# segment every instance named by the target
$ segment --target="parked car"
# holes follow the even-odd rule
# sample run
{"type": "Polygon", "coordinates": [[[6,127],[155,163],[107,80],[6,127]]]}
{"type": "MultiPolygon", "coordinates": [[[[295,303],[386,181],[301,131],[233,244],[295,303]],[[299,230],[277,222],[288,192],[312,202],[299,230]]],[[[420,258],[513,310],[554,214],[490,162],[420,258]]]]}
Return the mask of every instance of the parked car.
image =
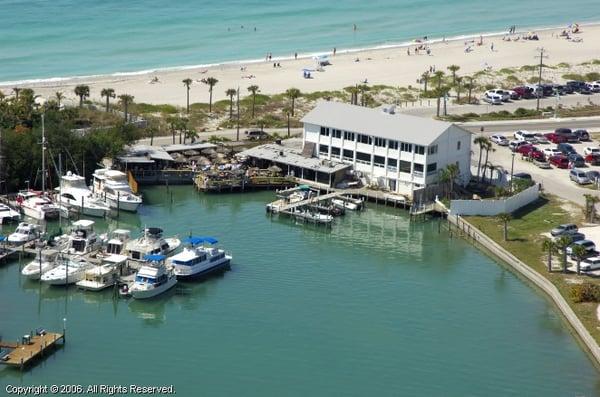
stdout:
{"type": "Polygon", "coordinates": [[[538,86],[542,89],[542,95],[545,96],[552,96],[554,93],[554,86],[551,84],[542,84],[538,86]]]}
{"type": "Polygon", "coordinates": [[[508,102],[510,99],[510,95],[508,91],[501,89],[493,89],[485,92],[485,94],[490,96],[495,95],[499,95],[501,98],[502,102],[508,102]]]}
{"type": "Polygon", "coordinates": [[[578,232],[578,228],[576,224],[571,223],[569,224],[562,224],[556,227],[551,230],[551,236],[556,237],[564,235],[570,235],[578,232]]]}
{"type": "Polygon", "coordinates": [[[586,166],[584,158],[580,155],[576,153],[572,153],[568,155],[568,158],[570,165],[571,168],[584,167],[586,166]]]}
{"type": "Polygon", "coordinates": [[[534,91],[532,88],[524,86],[513,87],[513,91],[517,93],[520,97],[521,98],[526,99],[530,99],[535,97],[534,95],[534,91]]]}
{"type": "Polygon", "coordinates": [[[600,154],[600,147],[592,146],[588,146],[583,149],[583,153],[584,155],[595,154],[600,154]]]}
{"type": "Polygon", "coordinates": [[[568,235],[570,239],[571,243],[578,241],[584,240],[585,238],[585,234],[580,232],[576,232],[569,235],[568,235]]]}
{"type": "Polygon", "coordinates": [[[564,136],[553,133],[548,133],[543,135],[551,142],[555,144],[565,143],[567,142],[567,138],[564,136]]]}
{"type": "Polygon", "coordinates": [[[483,101],[493,105],[498,105],[502,104],[502,96],[495,94],[487,94],[487,93],[483,95],[482,99],[483,101]]]}
{"type": "Polygon", "coordinates": [[[533,97],[542,97],[544,96],[543,92],[543,88],[539,86],[536,84],[529,84],[525,86],[529,88],[533,91],[532,92],[533,97]]]}
{"type": "Polygon", "coordinates": [[[515,173],[513,176],[514,179],[528,180],[531,181],[533,180],[531,175],[527,173],[521,172],[519,173],[515,173]]]}
{"type": "Polygon", "coordinates": [[[530,143],[526,141],[521,141],[513,140],[509,142],[509,145],[508,145],[511,150],[511,151],[515,152],[518,148],[520,146],[530,144],[530,143]]]}
{"type": "Polygon", "coordinates": [[[578,129],[573,131],[573,132],[579,139],[579,141],[586,141],[590,140],[590,136],[587,130],[583,129],[578,129]]]}
{"type": "Polygon", "coordinates": [[[536,148],[534,145],[530,144],[523,144],[525,145],[520,145],[516,150],[516,152],[524,156],[529,156],[530,153],[536,149],[536,148]]]}
{"type": "Polygon", "coordinates": [[[509,140],[503,135],[492,135],[490,139],[493,142],[501,146],[508,146],[509,142],[509,140]]]}
{"type": "Polygon", "coordinates": [[[567,157],[563,155],[557,155],[549,158],[549,163],[558,168],[564,169],[568,169],[569,165],[569,162],[567,157]]]}
{"type": "Polygon", "coordinates": [[[544,134],[540,133],[535,133],[535,139],[538,144],[549,144],[550,142],[544,134]]]}
{"type": "MultiPolygon", "coordinates": [[[[542,151],[534,145],[533,148],[527,155],[527,157],[534,161],[541,162],[546,162],[546,157],[542,151]]],[[[549,166],[549,164],[546,165],[549,166]]]]}
{"type": "Polygon", "coordinates": [[[566,95],[573,94],[575,90],[571,87],[567,85],[554,85],[553,88],[553,95],[566,95]]]}
{"type": "Polygon", "coordinates": [[[575,92],[584,93],[584,92],[588,94],[590,93],[588,88],[587,87],[585,82],[581,81],[567,81],[565,86],[571,87],[575,92]]]}
{"type": "Polygon", "coordinates": [[[576,143],[579,142],[579,137],[575,134],[573,133],[571,129],[565,128],[559,128],[554,131],[554,133],[563,136],[567,139],[567,143],[568,142],[576,143]]]}
{"type": "Polygon", "coordinates": [[[585,162],[591,165],[600,165],[600,154],[589,154],[585,156],[585,162]]]}
{"type": "Polygon", "coordinates": [[[592,92],[600,92],[600,83],[594,82],[590,82],[586,84],[588,89],[592,92]]]}
{"type": "Polygon", "coordinates": [[[559,155],[563,154],[562,153],[561,151],[556,148],[544,148],[543,150],[544,154],[548,157],[559,155]]]}
{"type": "Polygon", "coordinates": [[[521,98],[520,94],[517,92],[513,90],[505,90],[508,94],[510,99],[513,100],[517,100],[521,98]]]}
{"type": "Polygon", "coordinates": [[[569,256],[573,254],[573,247],[577,245],[585,248],[586,252],[590,253],[594,252],[596,247],[594,242],[590,240],[585,239],[583,240],[577,241],[573,243],[569,246],[567,247],[566,252],[569,256]]]}
{"type": "Polygon", "coordinates": [[[569,175],[570,179],[578,184],[582,185],[591,183],[591,182],[587,175],[585,171],[584,171],[580,169],[574,168],[570,171],[569,175]]]}
{"type": "Polygon", "coordinates": [[[576,153],[576,152],[572,145],[571,145],[567,143],[561,143],[557,145],[557,149],[562,153],[565,155],[571,154],[572,153],[576,153]]]}
{"type": "Polygon", "coordinates": [[[584,259],[580,264],[580,270],[584,272],[597,270],[600,269],[600,257],[598,256],[595,256],[584,259]]]}
{"type": "Polygon", "coordinates": [[[593,171],[588,171],[587,170],[586,175],[591,182],[592,183],[597,183],[600,178],[600,173],[599,171],[591,170],[593,171]]]}
{"type": "Polygon", "coordinates": [[[522,141],[535,142],[536,140],[535,134],[525,130],[519,130],[514,133],[514,136],[515,140],[522,141]]]}
{"type": "Polygon", "coordinates": [[[264,139],[269,135],[265,132],[260,130],[248,130],[244,132],[250,140],[259,140],[264,139]]]}

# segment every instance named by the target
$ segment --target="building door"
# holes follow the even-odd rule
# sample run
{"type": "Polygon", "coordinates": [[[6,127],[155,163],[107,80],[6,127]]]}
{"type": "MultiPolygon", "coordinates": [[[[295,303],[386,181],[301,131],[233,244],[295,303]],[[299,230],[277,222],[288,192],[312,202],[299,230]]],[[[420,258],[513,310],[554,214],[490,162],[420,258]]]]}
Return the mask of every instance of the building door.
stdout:
{"type": "Polygon", "coordinates": [[[397,189],[396,183],[397,183],[396,179],[390,179],[392,178],[388,179],[388,186],[390,191],[395,192],[396,192],[396,187],[397,189]]]}

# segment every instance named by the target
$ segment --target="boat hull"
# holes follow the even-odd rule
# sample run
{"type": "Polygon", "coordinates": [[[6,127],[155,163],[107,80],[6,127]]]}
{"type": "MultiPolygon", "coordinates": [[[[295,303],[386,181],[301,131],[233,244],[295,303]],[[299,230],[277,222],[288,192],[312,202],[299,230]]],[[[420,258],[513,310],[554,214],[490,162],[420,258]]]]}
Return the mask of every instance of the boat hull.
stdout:
{"type": "Polygon", "coordinates": [[[22,275],[28,279],[33,280],[39,280],[42,274],[53,269],[55,264],[47,262],[41,264],[41,273],[39,263],[31,263],[25,266],[21,272],[22,275]]]}
{"type": "Polygon", "coordinates": [[[116,279],[114,282],[110,283],[101,283],[92,281],[82,280],[76,283],[78,288],[83,290],[94,291],[99,291],[107,288],[112,287],[116,284],[116,279]]]}
{"type": "Polygon", "coordinates": [[[67,277],[60,277],[44,278],[43,274],[41,281],[51,285],[67,285],[74,284],[82,280],[84,276],[83,271],[82,273],[78,273],[70,274],[67,279],[67,277]]]}
{"type": "Polygon", "coordinates": [[[175,272],[177,279],[189,281],[194,280],[198,280],[206,278],[213,274],[225,271],[230,267],[230,259],[226,259],[212,267],[200,270],[194,273],[185,274],[177,273],[177,269],[175,272]]]}
{"type": "Polygon", "coordinates": [[[149,299],[157,296],[165,292],[174,287],[177,283],[176,277],[172,277],[165,283],[156,288],[148,289],[138,289],[133,286],[129,289],[129,294],[135,299],[149,299]]]}
{"type": "Polygon", "coordinates": [[[118,209],[123,211],[132,212],[137,212],[138,209],[141,204],[141,202],[126,201],[121,200],[118,204],[116,198],[107,198],[107,202],[108,202],[110,208],[114,209],[118,209]]]}

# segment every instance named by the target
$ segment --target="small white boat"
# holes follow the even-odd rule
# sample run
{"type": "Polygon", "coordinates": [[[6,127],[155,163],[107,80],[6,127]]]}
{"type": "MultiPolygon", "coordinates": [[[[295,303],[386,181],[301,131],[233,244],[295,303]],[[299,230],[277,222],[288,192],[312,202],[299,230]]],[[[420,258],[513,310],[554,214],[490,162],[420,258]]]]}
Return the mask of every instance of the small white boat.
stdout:
{"type": "Polygon", "coordinates": [[[41,281],[52,285],[64,285],[73,284],[83,279],[86,271],[93,266],[87,261],[83,259],[76,260],[68,258],[60,258],[58,266],[42,274],[41,281]]]}
{"type": "Polygon", "coordinates": [[[110,255],[116,254],[120,255],[125,252],[124,249],[125,245],[130,239],[131,232],[126,229],[116,229],[109,233],[108,240],[104,249],[104,253],[110,255]]]}
{"type": "Polygon", "coordinates": [[[189,237],[184,242],[187,246],[184,247],[183,251],[171,257],[168,262],[172,265],[176,276],[180,279],[187,279],[200,278],[210,274],[227,268],[230,264],[232,257],[226,254],[224,250],[206,246],[203,244],[213,245],[218,242],[215,238],[206,236],[207,237],[189,237]]]}
{"type": "Polygon", "coordinates": [[[73,223],[71,233],[68,238],[67,247],[65,251],[67,254],[74,255],[81,255],[89,253],[100,248],[102,244],[100,237],[94,232],[94,221],[82,219],[73,223]]]}
{"type": "Polygon", "coordinates": [[[134,194],[128,182],[126,174],[121,171],[105,168],[94,171],[92,188],[95,196],[108,204],[111,208],[125,211],[136,212],[138,208],[142,203],[141,196],[134,194]]]}
{"type": "Polygon", "coordinates": [[[314,212],[304,209],[304,210],[297,208],[293,212],[293,214],[297,220],[304,221],[314,222],[324,224],[329,224],[334,220],[332,215],[317,213],[319,212],[314,212]]]}
{"type": "Polygon", "coordinates": [[[331,200],[332,204],[339,208],[342,208],[350,210],[358,210],[360,206],[353,202],[341,199],[337,199],[335,198],[331,200]]]}
{"type": "Polygon", "coordinates": [[[13,233],[8,236],[8,241],[15,245],[21,245],[33,240],[39,238],[40,234],[40,227],[39,225],[21,222],[13,233]]]}
{"type": "Polygon", "coordinates": [[[20,213],[12,208],[5,204],[0,203],[0,224],[6,224],[12,222],[19,221],[20,219],[20,213]]]}
{"type": "Polygon", "coordinates": [[[61,187],[56,190],[61,192],[59,198],[61,204],[65,205],[70,209],[81,214],[96,217],[103,217],[110,212],[110,208],[100,200],[96,199],[85,183],[85,178],[69,172],[60,178],[61,187]]]}
{"type": "Polygon", "coordinates": [[[84,279],[76,283],[79,288],[92,291],[98,291],[112,286],[116,284],[126,265],[127,261],[127,257],[122,255],[118,255],[111,255],[103,259],[101,265],[95,266],[87,270],[85,273],[84,279]]]}
{"type": "Polygon", "coordinates": [[[22,191],[17,194],[16,201],[17,208],[18,208],[27,216],[37,220],[46,220],[58,218],[61,212],[60,206],[56,204],[46,195],[41,192],[37,192],[28,190],[26,191],[22,191]]]}
{"type": "Polygon", "coordinates": [[[154,227],[144,228],[144,234],[137,239],[131,240],[125,245],[125,253],[130,259],[138,261],[143,261],[145,256],[154,254],[167,255],[177,249],[181,244],[180,239],[175,237],[171,238],[162,238],[163,229],[154,227]]]}
{"type": "Polygon", "coordinates": [[[40,279],[41,275],[47,272],[52,269],[58,265],[57,261],[58,251],[54,250],[42,250],[37,253],[35,259],[30,262],[22,269],[21,274],[27,278],[32,280],[36,280],[40,279]]]}
{"type": "Polygon", "coordinates": [[[148,262],[142,266],[136,275],[135,280],[129,290],[129,294],[136,299],[146,299],[154,297],[165,292],[174,287],[177,283],[177,279],[173,271],[172,267],[166,267],[165,262],[166,256],[162,255],[147,255],[143,258],[148,262]]]}

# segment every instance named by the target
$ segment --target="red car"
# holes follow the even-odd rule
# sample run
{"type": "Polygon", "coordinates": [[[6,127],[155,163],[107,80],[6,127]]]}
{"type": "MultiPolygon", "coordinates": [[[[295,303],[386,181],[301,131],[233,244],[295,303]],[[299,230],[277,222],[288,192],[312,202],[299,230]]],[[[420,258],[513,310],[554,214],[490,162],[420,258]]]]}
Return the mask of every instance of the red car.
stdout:
{"type": "Polygon", "coordinates": [[[555,144],[564,143],[566,143],[568,138],[563,135],[558,134],[554,133],[548,133],[543,135],[551,142],[555,144]]]}
{"type": "Polygon", "coordinates": [[[585,162],[590,164],[591,165],[600,165],[600,155],[598,154],[589,154],[585,156],[585,162]]]}
{"type": "Polygon", "coordinates": [[[531,152],[532,152],[538,149],[533,145],[531,144],[524,144],[517,147],[516,152],[524,156],[529,156],[531,152]]]}
{"type": "Polygon", "coordinates": [[[532,150],[529,152],[528,157],[536,161],[544,162],[546,161],[544,153],[536,147],[534,145],[533,150],[532,150]]]}
{"type": "Polygon", "coordinates": [[[553,165],[558,168],[568,169],[569,165],[569,161],[567,157],[563,155],[554,155],[556,156],[552,156],[549,158],[549,162],[553,165]]]}

